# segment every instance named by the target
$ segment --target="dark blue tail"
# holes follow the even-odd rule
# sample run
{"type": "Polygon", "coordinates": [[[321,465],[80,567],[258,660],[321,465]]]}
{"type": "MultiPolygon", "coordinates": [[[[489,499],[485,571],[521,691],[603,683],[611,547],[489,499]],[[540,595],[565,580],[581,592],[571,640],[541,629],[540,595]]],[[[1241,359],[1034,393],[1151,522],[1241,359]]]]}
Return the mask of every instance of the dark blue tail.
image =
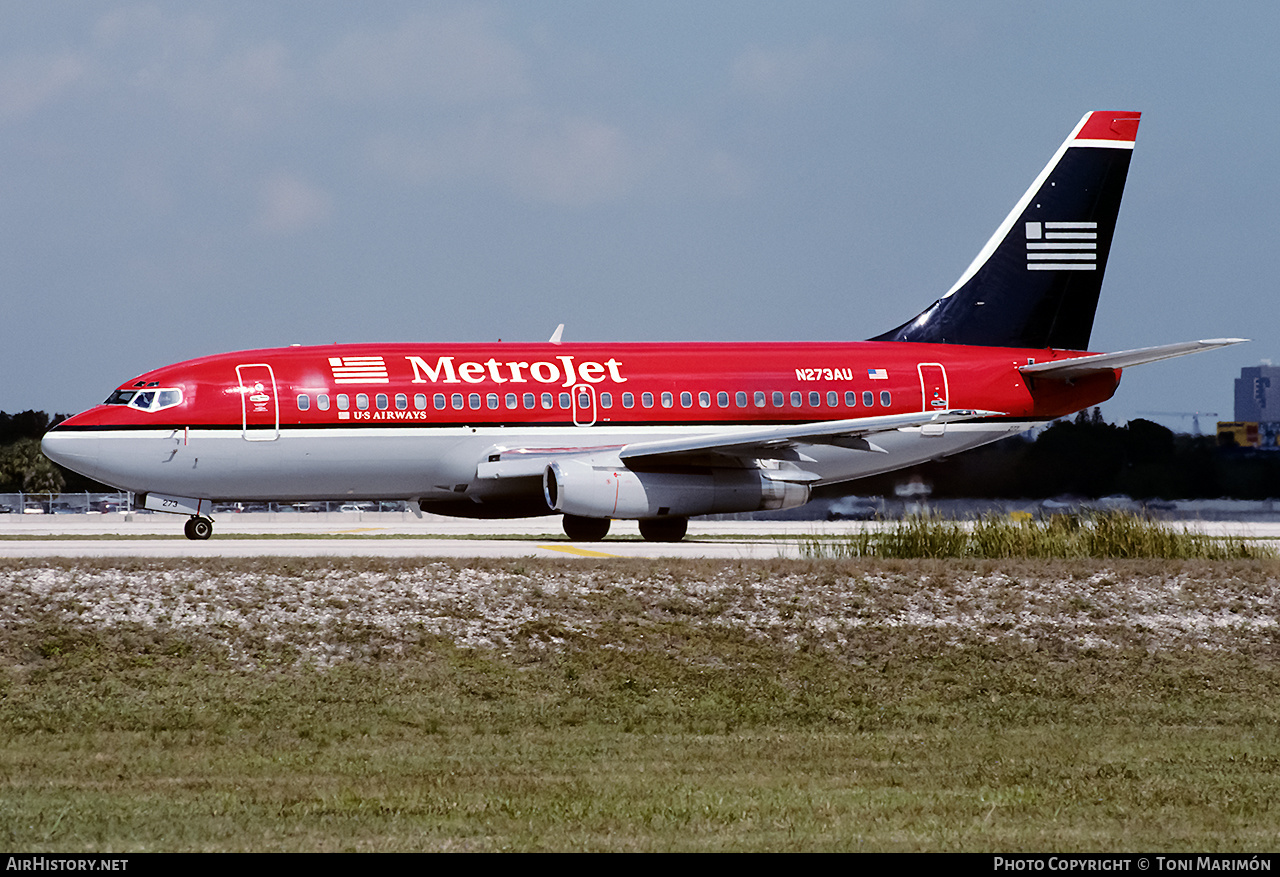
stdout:
{"type": "Polygon", "coordinates": [[[1087,113],[951,290],[913,320],[871,340],[927,342],[1006,347],[1083,350],[1087,349],[1140,116],[1137,112],[1099,111],[1087,113]]]}

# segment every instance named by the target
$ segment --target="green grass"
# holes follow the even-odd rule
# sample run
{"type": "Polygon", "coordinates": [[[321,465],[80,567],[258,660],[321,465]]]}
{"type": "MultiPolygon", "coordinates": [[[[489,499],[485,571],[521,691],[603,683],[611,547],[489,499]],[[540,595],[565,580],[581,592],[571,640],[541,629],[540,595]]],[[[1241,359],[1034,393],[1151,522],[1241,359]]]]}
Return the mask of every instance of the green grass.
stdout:
{"type": "MultiPolygon", "coordinates": [[[[1278,566],[1267,562],[1176,564],[928,562],[561,563],[530,560],[478,563],[264,559],[255,561],[60,561],[0,564],[6,619],[0,629],[0,844],[25,851],[269,850],[1115,850],[1214,851],[1273,849],[1280,812],[1280,686],[1272,613],[1278,566]],[[352,599],[371,583],[491,583],[492,598],[523,607],[505,636],[490,647],[463,646],[459,637],[410,625],[389,643],[322,668],[305,657],[317,637],[368,646],[377,614],[343,606],[339,628],[303,618],[275,639],[214,611],[210,627],[94,621],[94,594],[125,574],[164,582],[169,596],[240,606],[249,580],[262,602],[245,608],[262,615],[298,596],[319,606],[352,599]],[[1252,634],[1224,634],[1206,645],[1165,638],[1144,618],[1115,618],[1127,582],[1164,581],[1178,582],[1153,604],[1259,621],[1252,634]],[[989,600],[974,629],[904,623],[896,606],[989,600]],[[1059,618],[1114,632],[1107,646],[1090,646],[1059,618]],[[822,619],[856,617],[863,623],[833,640],[822,619]],[[362,581],[355,591],[315,591],[317,581],[362,581]],[[999,619],[1038,613],[1040,626],[1005,627],[999,619]],[[754,606],[765,620],[741,621],[754,606]]],[[[451,609],[461,624],[477,611],[477,604],[451,609]]]]}
{"type": "Polygon", "coordinates": [[[801,542],[801,556],[818,559],[870,557],[899,558],[1136,558],[1225,560],[1276,557],[1275,550],[1258,542],[1236,537],[1214,537],[1198,534],[1126,513],[1098,513],[1081,515],[1059,515],[1040,520],[1015,520],[994,514],[971,521],[959,521],[930,516],[911,516],[880,530],[830,538],[810,538],[801,542]]]}

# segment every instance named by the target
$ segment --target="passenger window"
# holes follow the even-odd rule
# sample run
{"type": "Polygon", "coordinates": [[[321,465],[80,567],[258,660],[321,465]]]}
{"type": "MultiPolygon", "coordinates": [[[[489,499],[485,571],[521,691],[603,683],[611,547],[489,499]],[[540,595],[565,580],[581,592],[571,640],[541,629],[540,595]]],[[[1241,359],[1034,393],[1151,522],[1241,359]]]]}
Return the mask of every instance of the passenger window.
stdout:
{"type": "Polygon", "coordinates": [[[705,391],[699,393],[699,405],[703,408],[708,408],[711,404],[710,394],[705,391]]]}
{"type": "Polygon", "coordinates": [[[469,408],[473,410],[478,410],[481,406],[480,394],[476,393],[471,393],[468,397],[469,408]]]}
{"type": "Polygon", "coordinates": [[[624,392],[622,396],[622,401],[623,407],[629,409],[634,406],[634,395],[630,392],[624,392]]]}
{"type": "Polygon", "coordinates": [[[885,407],[891,407],[891,395],[889,391],[880,391],[880,404],[885,407]]]}
{"type": "Polygon", "coordinates": [[[571,402],[570,393],[559,393],[559,407],[563,410],[568,410],[571,406],[571,402]]]}
{"type": "Polygon", "coordinates": [[[348,410],[350,406],[349,397],[347,394],[338,394],[336,398],[337,408],[343,411],[348,410]]]}
{"type": "Polygon", "coordinates": [[[367,410],[369,406],[369,399],[367,394],[361,393],[356,395],[356,405],[359,410],[367,410]]]}
{"type": "Polygon", "coordinates": [[[553,408],[553,397],[551,393],[543,393],[541,397],[542,404],[542,408],[549,410],[553,408]]]}
{"type": "Polygon", "coordinates": [[[870,391],[864,391],[862,395],[864,399],[862,399],[864,407],[874,407],[874,394],[870,391]]]}
{"type": "Polygon", "coordinates": [[[322,411],[327,411],[330,407],[330,400],[328,394],[319,394],[317,397],[317,408],[322,411]]]}
{"type": "Polygon", "coordinates": [[[759,408],[765,407],[766,403],[766,394],[762,391],[755,391],[754,396],[754,405],[759,408]]]}
{"type": "Polygon", "coordinates": [[[791,399],[791,406],[797,408],[802,407],[803,401],[802,393],[799,391],[792,391],[790,395],[791,399]]]}
{"type": "Polygon", "coordinates": [[[612,408],[612,397],[610,392],[602,392],[599,397],[599,401],[600,407],[607,409],[612,408]]]}
{"type": "Polygon", "coordinates": [[[692,393],[685,391],[681,393],[680,399],[682,407],[687,408],[692,407],[692,393]]]}
{"type": "Polygon", "coordinates": [[[526,410],[533,410],[536,406],[536,398],[534,393],[525,393],[523,396],[523,405],[526,410]]]}
{"type": "Polygon", "coordinates": [[[446,406],[446,398],[444,394],[438,393],[433,396],[433,403],[436,410],[443,410],[446,406]]]}
{"type": "Polygon", "coordinates": [[[650,392],[644,392],[641,396],[643,408],[652,408],[654,404],[654,395],[650,392]]]}
{"type": "Polygon", "coordinates": [[[395,407],[399,410],[406,410],[408,407],[408,399],[406,394],[398,393],[395,397],[395,407]]]}
{"type": "Polygon", "coordinates": [[[774,391],[772,395],[774,407],[780,408],[784,406],[785,394],[780,391],[774,391]]]}
{"type": "Polygon", "coordinates": [[[375,395],[375,400],[378,410],[386,410],[389,406],[389,400],[387,394],[380,393],[375,395]]]}
{"type": "Polygon", "coordinates": [[[427,402],[425,394],[418,393],[414,397],[414,408],[417,410],[424,410],[427,406],[427,402]]]}
{"type": "Polygon", "coordinates": [[[297,406],[299,410],[306,411],[310,409],[310,397],[306,394],[299,394],[297,398],[297,406]]]}
{"type": "Polygon", "coordinates": [[[821,404],[821,394],[816,391],[810,391],[809,396],[809,405],[812,407],[819,407],[821,404]]]}
{"type": "Polygon", "coordinates": [[[451,407],[455,410],[461,410],[464,406],[464,399],[462,394],[458,393],[451,394],[451,407]]]}
{"type": "Polygon", "coordinates": [[[518,396],[512,392],[505,395],[505,407],[510,410],[518,408],[518,396]]]}
{"type": "Polygon", "coordinates": [[[838,393],[835,391],[829,391],[827,394],[827,406],[833,408],[838,406],[838,393]]]}
{"type": "Polygon", "coordinates": [[[736,404],[738,408],[743,408],[747,407],[747,394],[743,391],[737,391],[735,398],[736,404]]]}
{"type": "Polygon", "coordinates": [[[662,406],[665,408],[673,408],[674,400],[673,394],[669,391],[664,391],[661,395],[662,406]]]}
{"type": "Polygon", "coordinates": [[[845,391],[845,406],[852,408],[857,406],[857,393],[854,391],[845,391]]]}
{"type": "Polygon", "coordinates": [[[720,391],[717,395],[717,405],[721,408],[727,408],[729,405],[729,397],[728,393],[724,391],[720,391]]]}
{"type": "Polygon", "coordinates": [[[497,409],[499,406],[499,398],[497,394],[491,394],[486,395],[486,404],[488,409],[497,409]]]}

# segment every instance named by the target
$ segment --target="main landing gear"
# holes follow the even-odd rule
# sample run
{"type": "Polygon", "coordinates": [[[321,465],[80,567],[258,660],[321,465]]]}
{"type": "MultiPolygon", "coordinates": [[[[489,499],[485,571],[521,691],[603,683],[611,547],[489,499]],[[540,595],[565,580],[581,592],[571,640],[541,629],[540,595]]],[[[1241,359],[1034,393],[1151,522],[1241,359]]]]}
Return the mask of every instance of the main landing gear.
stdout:
{"type": "Polygon", "coordinates": [[[563,517],[562,526],[567,537],[572,541],[600,541],[607,535],[611,522],[608,518],[592,518],[566,514],[563,517]]]}
{"type": "MultiPolygon", "coordinates": [[[[662,518],[643,519],[638,522],[641,535],[646,541],[657,542],[679,542],[686,536],[688,519],[683,517],[666,517],[662,518]]],[[[607,535],[611,521],[606,518],[592,518],[566,514],[563,518],[563,527],[566,535],[572,541],[600,541],[607,535]]]]}
{"type": "Polygon", "coordinates": [[[685,536],[687,531],[688,519],[683,517],[666,517],[664,518],[641,519],[638,523],[641,535],[646,541],[655,542],[680,542],[685,536]]]}
{"type": "Polygon", "coordinates": [[[184,532],[187,538],[191,540],[206,540],[211,537],[213,529],[213,523],[211,519],[201,516],[193,516],[184,524],[184,532]]]}

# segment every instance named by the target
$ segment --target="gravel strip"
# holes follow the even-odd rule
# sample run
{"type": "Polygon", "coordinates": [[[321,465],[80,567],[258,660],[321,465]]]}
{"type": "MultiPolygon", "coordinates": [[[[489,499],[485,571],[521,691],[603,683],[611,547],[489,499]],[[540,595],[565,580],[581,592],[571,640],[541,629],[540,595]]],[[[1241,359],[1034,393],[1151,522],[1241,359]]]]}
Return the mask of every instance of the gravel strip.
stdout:
{"type": "Polygon", "coordinates": [[[647,573],[601,566],[474,567],[440,562],[374,571],[338,567],[276,572],[225,570],[195,565],[124,570],[91,566],[33,564],[0,569],[0,636],[15,643],[23,630],[37,624],[106,632],[113,628],[195,636],[216,643],[238,665],[259,666],[264,647],[319,667],[398,654],[425,637],[443,637],[464,648],[552,650],[580,637],[603,646],[624,646],[609,639],[619,624],[660,626],[671,623],[731,627],[765,640],[847,650],[873,629],[916,628],[958,644],[1015,639],[1024,643],[1095,648],[1254,650],[1276,644],[1280,567],[1265,564],[1093,566],[1066,573],[1062,564],[950,567],[937,563],[854,567],[774,563],[673,566],[647,573]]]}

